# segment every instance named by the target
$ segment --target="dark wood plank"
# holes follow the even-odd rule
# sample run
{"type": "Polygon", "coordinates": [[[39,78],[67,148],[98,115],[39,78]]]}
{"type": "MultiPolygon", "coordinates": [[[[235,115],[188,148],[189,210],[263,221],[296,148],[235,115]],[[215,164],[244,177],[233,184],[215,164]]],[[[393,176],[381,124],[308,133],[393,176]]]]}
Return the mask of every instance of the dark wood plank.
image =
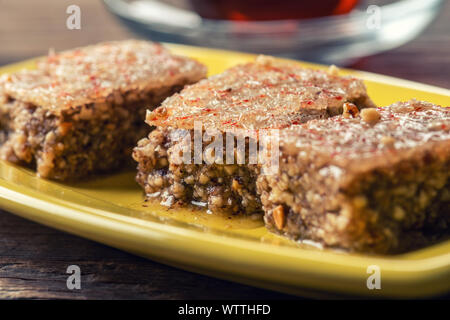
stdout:
{"type": "Polygon", "coordinates": [[[364,58],[351,65],[351,68],[383,74],[438,86],[450,89],[450,2],[446,2],[439,16],[419,37],[408,43],[396,49],[376,55],[364,58]]]}
{"type": "Polygon", "coordinates": [[[24,298],[55,299],[222,299],[291,299],[291,296],[216,279],[173,268],[148,260],[87,240],[34,223],[0,210],[0,299],[24,298]],[[66,284],[67,276],[66,272],[68,265],[79,265],[81,272],[81,290],[68,290],[66,284]]]}

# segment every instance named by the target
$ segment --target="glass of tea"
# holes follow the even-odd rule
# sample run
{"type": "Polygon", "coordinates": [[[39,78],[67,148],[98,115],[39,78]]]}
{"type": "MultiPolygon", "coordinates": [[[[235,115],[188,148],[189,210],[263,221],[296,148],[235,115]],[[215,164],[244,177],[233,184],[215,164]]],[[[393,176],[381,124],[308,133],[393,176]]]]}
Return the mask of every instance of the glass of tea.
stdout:
{"type": "Polygon", "coordinates": [[[361,57],[398,47],[414,38],[430,24],[448,0],[257,0],[103,0],[110,11],[135,32],[154,41],[181,43],[205,47],[210,47],[280,56],[328,64],[345,65],[361,57]],[[380,19],[378,27],[374,27],[368,22],[380,19]]]}
{"type": "Polygon", "coordinates": [[[350,12],[356,5],[359,0],[190,0],[193,8],[202,18],[239,21],[257,21],[299,19],[304,19],[343,14],[350,12]]]}

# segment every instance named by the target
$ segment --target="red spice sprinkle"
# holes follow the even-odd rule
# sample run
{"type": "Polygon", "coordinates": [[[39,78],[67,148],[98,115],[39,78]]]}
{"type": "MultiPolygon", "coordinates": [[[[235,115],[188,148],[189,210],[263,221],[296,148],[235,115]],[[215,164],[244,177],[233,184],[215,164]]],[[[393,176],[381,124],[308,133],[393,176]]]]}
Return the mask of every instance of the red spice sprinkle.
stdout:
{"type": "Polygon", "coordinates": [[[57,64],[59,60],[57,59],[59,58],[54,55],[50,55],[52,56],[48,56],[47,60],[49,63],[53,63],[57,64]]]}
{"type": "Polygon", "coordinates": [[[193,116],[185,116],[183,117],[176,117],[176,119],[181,120],[185,120],[193,116]]]}
{"type": "Polygon", "coordinates": [[[341,100],[344,98],[341,96],[336,96],[335,99],[337,100],[341,100]]]}
{"type": "Polygon", "coordinates": [[[158,54],[162,53],[162,46],[160,44],[156,44],[155,47],[156,50],[155,51],[156,54],[158,54]]]}
{"type": "Polygon", "coordinates": [[[276,67],[271,66],[273,67],[270,67],[270,69],[277,72],[283,73],[285,72],[281,69],[276,67]]]}

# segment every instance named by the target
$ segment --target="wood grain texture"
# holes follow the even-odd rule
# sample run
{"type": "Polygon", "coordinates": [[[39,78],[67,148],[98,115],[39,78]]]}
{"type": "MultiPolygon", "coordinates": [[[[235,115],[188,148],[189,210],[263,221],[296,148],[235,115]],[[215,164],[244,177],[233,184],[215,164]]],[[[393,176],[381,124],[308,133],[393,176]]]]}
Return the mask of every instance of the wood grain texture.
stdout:
{"type": "MultiPolygon", "coordinates": [[[[166,266],[128,254],[124,252],[27,221],[4,211],[0,211],[0,298],[113,299],[282,299],[294,297],[195,274],[166,266]],[[82,275],[82,289],[71,291],[66,288],[66,267],[72,264],[80,265],[82,275]]],[[[100,1],[84,0],[42,0],[38,1],[16,0],[0,0],[0,65],[6,64],[45,54],[50,47],[60,50],[107,40],[117,40],[135,36],[119,24],[104,8],[100,1]],[[65,27],[66,9],[69,4],[78,4],[82,10],[82,29],[70,31],[65,27]]],[[[403,47],[358,61],[351,67],[359,69],[413,80],[450,88],[450,3],[447,3],[437,20],[421,36],[403,47]]]]}
{"type": "Polygon", "coordinates": [[[90,241],[31,222],[0,210],[0,299],[26,298],[31,299],[172,299],[281,299],[292,298],[291,296],[216,279],[173,268],[151,261],[90,241]],[[66,270],[69,265],[78,265],[81,270],[81,290],[68,290],[66,284],[67,277],[66,270]]]}

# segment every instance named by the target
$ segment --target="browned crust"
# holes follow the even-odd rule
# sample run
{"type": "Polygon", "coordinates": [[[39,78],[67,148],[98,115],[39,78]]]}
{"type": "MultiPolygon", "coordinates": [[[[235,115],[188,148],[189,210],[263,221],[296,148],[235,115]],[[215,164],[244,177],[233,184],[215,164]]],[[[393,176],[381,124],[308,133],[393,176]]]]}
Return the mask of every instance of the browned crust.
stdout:
{"type": "Polygon", "coordinates": [[[191,59],[173,55],[160,44],[136,40],[108,42],[55,54],[51,52],[47,58],[39,60],[35,70],[24,70],[14,74],[2,76],[0,80],[0,111],[2,118],[0,125],[0,155],[5,160],[36,166],[39,176],[62,180],[77,179],[93,173],[113,170],[131,162],[130,157],[132,146],[150,130],[143,121],[147,109],[153,110],[167,97],[180,90],[185,85],[198,81],[206,75],[206,67],[191,59]]]}
{"type": "Polygon", "coordinates": [[[147,115],[147,123],[156,126],[189,129],[194,129],[194,121],[200,121],[205,128],[225,131],[239,128],[250,129],[281,128],[300,123],[313,119],[324,118],[342,113],[343,104],[347,102],[353,102],[360,108],[375,106],[367,95],[365,86],[362,80],[347,76],[340,76],[333,72],[328,72],[300,67],[298,64],[288,63],[265,57],[259,57],[256,62],[235,66],[220,74],[208,78],[186,88],[182,91],[166,100],[161,106],[147,115]]]}
{"type": "Polygon", "coordinates": [[[174,55],[158,43],[136,40],[125,40],[127,41],[107,42],[58,53],[51,52],[46,59],[39,60],[36,65],[36,70],[25,70],[9,75],[5,75],[0,78],[0,91],[5,95],[24,102],[32,104],[56,113],[87,104],[104,102],[110,95],[129,91],[144,92],[186,83],[193,83],[205,77],[207,67],[191,59],[174,55]]]}

